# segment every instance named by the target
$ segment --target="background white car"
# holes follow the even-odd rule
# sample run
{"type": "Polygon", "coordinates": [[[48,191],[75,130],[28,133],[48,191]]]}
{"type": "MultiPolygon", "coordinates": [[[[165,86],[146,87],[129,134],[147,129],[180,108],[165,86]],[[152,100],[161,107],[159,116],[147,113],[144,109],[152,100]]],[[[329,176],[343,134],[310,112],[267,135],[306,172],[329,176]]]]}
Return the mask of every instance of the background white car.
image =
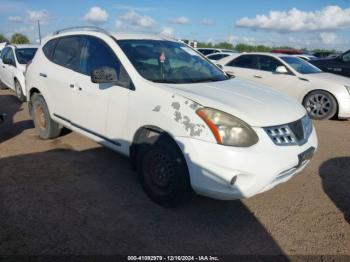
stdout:
{"type": "Polygon", "coordinates": [[[325,119],[329,119],[335,116],[342,118],[350,118],[350,79],[348,78],[329,73],[324,72],[307,62],[297,57],[282,54],[258,53],[240,54],[235,57],[228,57],[216,62],[222,65],[226,73],[248,79],[258,83],[263,84],[288,95],[295,98],[303,104],[312,118],[320,120],[325,119]]]}
{"type": "Polygon", "coordinates": [[[26,100],[25,79],[24,72],[25,74],[26,64],[32,60],[36,52],[38,47],[34,45],[8,45],[1,51],[0,62],[0,80],[2,84],[11,89],[15,91],[18,98],[22,102],[26,100]]]}
{"type": "MultiPolygon", "coordinates": [[[[232,56],[233,54],[234,53],[223,52],[221,53],[215,53],[207,55],[206,57],[210,60],[215,63],[216,61],[220,60],[229,56],[232,56]]],[[[238,53],[237,54],[238,56],[238,53]]]]}
{"type": "Polygon", "coordinates": [[[196,50],[203,54],[205,56],[210,55],[208,54],[221,53],[237,53],[237,51],[229,49],[210,48],[197,48],[196,50]]]}

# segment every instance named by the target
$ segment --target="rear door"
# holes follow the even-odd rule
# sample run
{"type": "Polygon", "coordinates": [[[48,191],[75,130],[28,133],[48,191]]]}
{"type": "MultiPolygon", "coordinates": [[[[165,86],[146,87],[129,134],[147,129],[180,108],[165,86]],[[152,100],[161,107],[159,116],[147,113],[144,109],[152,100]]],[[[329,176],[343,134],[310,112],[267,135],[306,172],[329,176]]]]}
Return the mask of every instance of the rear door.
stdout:
{"type": "MultiPolygon", "coordinates": [[[[52,108],[50,108],[55,116],[68,123],[72,120],[74,112],[79,109],[79,104],[75,104],[74,101],[75,86],[73,84],[75,79],[80,77],[81,73],[79,73],[81,54],[84,43],[84,39],[80,36],[68,36],[59,38],[57,40],[53,40],[47,44],[52,45],[47,51],[47,56],[53,63],[47,63],[40,71],[39,75],[46,84],[45,84],[49,90],[52,108]],[[49,50],[53,47],[52,54],[49,50]]],[[[45,54],[45,45],[43,50],[45,54]]]]}
{"type": "Polygon", "coordinates": [[[2,51],[1,53],[0,66],[0,79],[5,85],[5,76],[6,66],[3,62],[3,58],[5,58],[7,53],[8,52],[10,48],[9,47],[5,47],[2,51]]]}
{"type": "Polygon", "coordinates": [[[260,79],[259,71],[257,69],[257,56],[255,55],[241,55],[225,65],[224,66],[224,71],[231,75],[233,75],[244,78],[249,80],[256,81],[260,79]]]}
{"type": "Polygon", "coordinates": [[[16,62],[14,54],[13,49],[9,47],[5,54],[4,58],[8,60],[10,62],[7,64],[3,63],[2,66],[2,77],[4,84],[12,89],[14,89],[14,77],[16,70],[16,62]]]}

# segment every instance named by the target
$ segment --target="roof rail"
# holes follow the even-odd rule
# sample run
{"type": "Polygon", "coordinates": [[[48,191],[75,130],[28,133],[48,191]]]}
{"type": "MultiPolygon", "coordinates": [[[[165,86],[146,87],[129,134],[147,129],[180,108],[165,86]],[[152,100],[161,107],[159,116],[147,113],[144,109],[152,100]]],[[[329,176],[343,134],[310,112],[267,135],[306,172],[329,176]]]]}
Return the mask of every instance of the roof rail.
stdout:
{"type": "Polygon", "coordinates": [[[53,33],[53,35],[57,35],[63,32],[75,30],[92,31],[103,33],[109,36],[110,36],[110,33],[107,31],[99,27],[93,26],[76,26],[74,27],[70,27],[58,30],[53,33]]]}

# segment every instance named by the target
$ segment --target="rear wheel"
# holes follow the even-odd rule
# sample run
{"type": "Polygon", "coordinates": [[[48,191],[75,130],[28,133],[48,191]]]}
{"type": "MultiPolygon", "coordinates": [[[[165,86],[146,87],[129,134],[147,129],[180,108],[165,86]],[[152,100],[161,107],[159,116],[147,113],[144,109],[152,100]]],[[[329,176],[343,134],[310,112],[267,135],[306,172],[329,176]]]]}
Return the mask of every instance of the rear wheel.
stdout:
{"type": "Polygon", "coordinates": [[[16,79],[15,82],[15,92],[17,97],[21,102],[25,102],[26,100],[26,98],[23,92],[23,90],[20,84],[16,79]]]}
{"type": "Polygon", "coordinates": [[[329,93],[325,91],[320,90],[318,91],[314,91],[307,95],[304,100],[303,104],[311,118],[317,120],[323,120],[330,119],[336,115],[337,109],[337,103],[335,98],[329,93]]]}
{"type": "Polygon", "coordinates": [[[51,119],[49,111],[46,103],[43,97],[39,94],[35,94],[33,97],[32,102],[33,106],[32,111],[33,109],[33,118],[35,126],[36,129],[40,138],[44,140],[51,139],[58,137],[60,133],[60,128],[58,123],[51,119]]]}
{"type": "Polygon", "coordinates": [[[138,146],[136,161],[139,179],[143,188],[147,194],[152,200],[160,205],[168,207],[174,207],[179,205],[187,200],[191,194],[191,190],[187,165],[182,153],[177,145],[168,135],[164,134],[149,135],[151,131],[146,130],[146,134],[140,142],[138,146]]]}

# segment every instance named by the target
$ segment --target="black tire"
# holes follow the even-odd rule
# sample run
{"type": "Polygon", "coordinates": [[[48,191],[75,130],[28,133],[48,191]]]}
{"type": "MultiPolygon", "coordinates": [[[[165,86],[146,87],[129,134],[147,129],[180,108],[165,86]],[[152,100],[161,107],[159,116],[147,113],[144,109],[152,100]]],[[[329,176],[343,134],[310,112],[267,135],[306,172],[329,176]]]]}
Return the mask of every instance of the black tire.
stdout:
{"type": "Polygon", "coordinates": [[[18,80],[15,80],[15,92],[17,97],[20,102],[26,102],[26,98],[23,92],[23,90],[18,80]]]}
{"type": "Polygon", "coordinates": [[[61,131],[58,123],[57,123],[51,119],[49,111],[46,103],[42,95],[38,94],[34,94],[32,98],[32,102],[33,108],[32,106],[34,124],[40,138],[44,140],[52,139],[58,137],[61,131]]]}
{"type": "Polygon", "coordinates": [[[304,98],[303,104],[311,118],[317,120],[327,120],[332,118],[336,115],[338,108],[337,102],[333,95],[326,91],[321,90],[317,90],[310,93],[304,98]]]}
{"type": "Polygon", "coordinates": [[[188,168],[182,152],[176,143],[167,135],[163,133],[157,133],[150,135],[151,130],[145,130],[138,144],[136,159],[136,165],[140,182],[147,195],[155,202],[160,205],[166,207],[175,207],[189,200],[192,191],[190,184],[188,168]]]}

